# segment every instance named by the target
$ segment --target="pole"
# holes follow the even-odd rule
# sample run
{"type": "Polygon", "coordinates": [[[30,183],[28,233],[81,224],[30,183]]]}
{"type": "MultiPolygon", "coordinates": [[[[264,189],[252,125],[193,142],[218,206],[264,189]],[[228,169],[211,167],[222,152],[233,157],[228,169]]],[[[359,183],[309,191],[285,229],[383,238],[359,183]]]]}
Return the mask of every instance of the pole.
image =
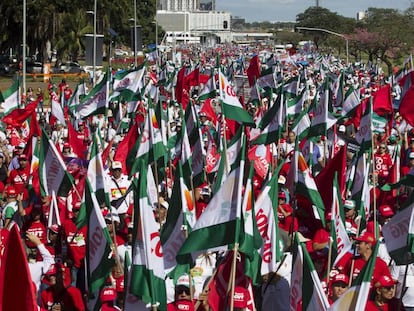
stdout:
{"type": "Polygon", "coordinates": [[[96,41],[97,29],[97,0],[94,0],[94,23],[93,28],[94,26],[93,43],[93,77],[92,82],[94,87],[95,86],[96,78],[96,62],[97,50],[96,52],[97,45],[96,41]]]}
{"type": "Polygon", "coordinates": [[[134,0],[134,65],[136,69],[137,67],[137,0],[134,0]]]}
{"type": "Polygon", "coordinates": [[[319,31],[327,33],[343,38],[346,42],[346,51],[347,67],[349,64],[349,53],[348,48],[349,50],[349,44],[348,39],[345,35],[329,30],[321,28],[305,27],[296,27],[296,29],[301,30],[315,31],[319,31]]]}
{"type": "MultiPolygon", "coordinates": [[[[23,0],[23,33],[22,52],[22,59],[23,57],[22,64],[22,68],[23,90],[24,95],[26,92],[26,35],[27,27],[26,10],[27,12],[26,5],[26,0],[23,0]]],[[[21,104],[19,103],[18,103],[19,105],[21,104]]]]}

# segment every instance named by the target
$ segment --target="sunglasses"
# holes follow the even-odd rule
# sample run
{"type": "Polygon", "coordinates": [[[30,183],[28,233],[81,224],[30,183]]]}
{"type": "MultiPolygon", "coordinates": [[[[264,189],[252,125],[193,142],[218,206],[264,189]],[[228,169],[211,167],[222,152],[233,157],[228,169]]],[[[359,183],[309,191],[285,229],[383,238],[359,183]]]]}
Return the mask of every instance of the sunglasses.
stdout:
{"type": "Polygon", "coordinates": [[[190,289],[188,287],[184,286],[177,286],[175,290],[176,295],[177,294],[180,294],[184,292],[186,295],[190,295],[190,289]]]}
{"type": "Polygon", "coordinates": [[[342,282],[340,283],[334,283],[333,286],[336,287],[346,288],[347,286],[348,285],[342,282]]]}
{"type": "Polygon", "coordinates": [[[388,291],[394,289],[394,286],[383,286],[382,288],[388,291]]]}

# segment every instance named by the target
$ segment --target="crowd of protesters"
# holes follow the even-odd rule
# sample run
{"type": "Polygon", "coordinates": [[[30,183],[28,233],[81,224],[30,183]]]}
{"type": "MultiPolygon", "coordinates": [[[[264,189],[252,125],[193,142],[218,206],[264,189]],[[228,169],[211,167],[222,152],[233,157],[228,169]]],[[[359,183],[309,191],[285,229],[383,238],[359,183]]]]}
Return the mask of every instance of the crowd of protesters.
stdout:
{"type": "MultiPolygon", "coordinates": [[[[345,149],[347,186],[339,205],[344,216],[343,226],[354,247],[331,267],[332,221],[331,206],[325,205],[325,226],[311,214],[308,202],[303,202],[289,185],[292,178],[289,173],[290,162],[296,149],[304,146],[307,139],[298,140],[298,132],[293,129],[294,120],[286,120],[281,137],[266,150],[270,154],[265,175],[257,171],[253,179],[255,197],[259,197],[267,181],[267,174],[283,163],[278,178],[278,195],[272,199],[277,207],[277,223],[284,241],[285,258],[281,268],[265,275],[259,285],[246,288],[236,286],[233,298],[234,310],[252,310],[252,300],[257,310],[290,310],[290,286],[292,238],[297,231],[311,257],[330,303],[336,302],[357,278],[371,256],[377,256],[371,282],[371,293],[365,310],[414,310],[414,271],[411,263],[406,268],[396,265],[388,253],[380,229],[411,201],[412,187],[405,185],[391,191],[385,191],[382,187],[388,184],[394,184],[413,172],[414,160],[414,131],[398,111],[402,88],[394,77],[387,77],[375,66],[359,64],[348,66],[332,57],[319,57],[309,54],[275,55],[268,47],[266,57],[261,60],[261,69],[274,68],[276,83],[286,82],[293,77],[299,77],[295,96],[305,92],[306,96],[301,110],[305,110],[322,97],[327,76],[338,84],[341,76],[345,82],[338,87],[331,85],[332,112],[341,113],[343,101],[337,99],[351,87],[359,90],[360,102],[373,96],[383,87],[390,85],[390,109],[381,115],[386,121],[382,127],[375,128],[372,135],[372,158],[368,181],[369,205],[365,206],[367,215],[361,216],[361,201],[351,196],[350,191],[360,147],[355,137],[359,130],[361,118],[351,114],[341,119],[325,133],[313,139],[311,152],[307,153],[308,164],[314,178],[329,168],[329,163],[340,151],[345,149]],[[373,251],[381,244],[378,253],[373,251]]],[[[81,206],[92,136],[97,130],[101,135],[104,150],[110,144],[105,175],[112,206],[102,206],[102,212],[113,241],[112,246],[117,263],[100,294],[102,310],[122,310],[126,305],[124,266],[132,256],[134,229],[133,217],[134,197],[125,162],[114,159],[117,149],[134,125],[143,126],[148,101],[145,97],[139,101],[133,114],[128,114],[128,104],[123,102],[109,103],[109,112],[74,121],[74,132],[44,109],[37,116],[40,125],[55,145],[74,180],[74,187],[66,197],[39,194],[33,182],[33,169],[27,131],[24,127],[5,126],[0,133],[0,191],[2,202],[1,214],[2,222],[0,249],[5,249],[3,236],[7,236],[11,226],[19,226],[27,254],[28,262],[41,310],[85,310],[87,305],[87,284],[85,268],[87,227],[77,228],[76,223],[81,206]],[[74,135],[85,152],[81,157],[75,150],[80,148],[72,144],[69,135],[74,135]]],[[[177,101],[174,90],[160,84],[162,68],[153,65],[144,79],[155,79],[159,104],[167,114],[166,135],[171,143],[164,180],[159,181],[159,201],[153,207],[154,217],[161,229],[171,208],[171,194],[181,147],[175,145],[183,127],[182,103],[177,101]]],[[[175,280],[167,279],[168,310],[209,310],[208,282],[223,257],[223,252],[208,252],[198,257],[189,275],[185,274],[175,280]]],[[[234,136],[237,123],[230,121],[223,129],[219,97],[198,101],[202,86],[197,84],[189,89],[188,103],[195,107],[206,157],[217,159],[220,138],[225,134],[228,141],[234,136]]],[[[241,57],[255,55],[262,51],[257,47],[244,49],[228,46],[207,52],[195,51],[201,63],[200,72],[210,73],[216,66],[217,54],[221,55],[221,65],[227,68],[228,78],[246,75],[247,64],[240,64],[241,57]]],[[[258,124],[276,100],[277,96],[269,93],[250,98],[242,94],[242,87],[234,85],[245,108],[258,124]]],[[[203,183],[194,189],[196,217],[200,217],[214,194],[213,187],[215,176],[213,171],[203,183]]],[[[52,82],[48,87],[66,108],[74,93],[63,80],[57,88],[52,82]]],[[[332,184],[323,184],[321,191],[332,191],[332,184]]],[[[194,61],[191,49],[186,58],[188,65],[194,61]]],[[[251,128],[248,139],[252,140],[256,134],[251,128]]],[[[32,94],[27,94],[26,101],[36,100],[32,94]]]]}

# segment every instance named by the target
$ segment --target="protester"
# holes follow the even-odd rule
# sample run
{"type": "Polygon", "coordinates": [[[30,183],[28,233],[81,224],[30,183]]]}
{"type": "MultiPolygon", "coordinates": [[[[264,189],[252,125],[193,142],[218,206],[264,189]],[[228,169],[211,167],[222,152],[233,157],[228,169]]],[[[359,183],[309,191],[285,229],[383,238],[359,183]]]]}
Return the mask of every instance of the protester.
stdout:
{"type": "Polygon", "coordinates": [[[395,298],[395,287],[396,281],[386,275],[382,275],[375,284],[373,291],[373,295],[372,299],[368,300],[365,310],[370,311],[382,310],[387,311],[395,310],[396,311],[405,310],[404,306],[399,300],[395,298]]]}

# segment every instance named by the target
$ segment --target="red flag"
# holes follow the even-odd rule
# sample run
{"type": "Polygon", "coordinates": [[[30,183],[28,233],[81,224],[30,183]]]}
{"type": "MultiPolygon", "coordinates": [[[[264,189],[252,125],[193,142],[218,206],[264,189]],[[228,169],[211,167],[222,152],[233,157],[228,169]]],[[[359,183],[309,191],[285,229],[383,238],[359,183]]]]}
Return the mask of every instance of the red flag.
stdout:
{"type": "MultiPolygon", "coordinates": [[[[208,297],[208,301],[210,306],[212,310],[217,311],[226,310],[229,305],[230,307],[229,295],[227,292],[228,291],[232,265],[233,259],[233,251],[230,251],[225,258],[218,268],[218,270],[213,279],[210,283],[209,286],[210,291],[208,297]]],[[[237,257],[236,270],[235,286],[239,286],[247,288],[249,284],[249,280],[244,273],[244,259],[242,254],[239,259],[237,257]]]]}
{"type": "Polygon", "coordinates": [[[13,111],[2,119],[3,123],[9,124],[15,127],[21,127],[22,123],[31,116],[34,111],[35,113],[35,110],[39,102],[39,100],[38,100],[28,104],[25,108],[21,108],[13,110],[13,111]]]}
{"type": "Polygon", "coordinates": [[[338,152],[328,163],[320,172],[315,178],[315,182],[320,192],[321,197],[326,208],[332,205],[333,195],[332,191],[323,191],[327,185],[332,185],[333,183],[335,172],[338,172],[338,186],[343,199],[345,198],[346,182],[346,146],[343,146],[338,152]]]}
{"type": "Polygon", "coordinates": [[[123,173],[129,175],[129,172],[127,168],[126,161],[128,155],[133,148],[135,144],[139,137],[138,134],[137,123],[134,123],[124,138],[119,144],[115,153],[114,157],[114,161],[120,161],[122,164],[122,169],[123,173]]]}
{"type": "Polygon", "coordinates": [[[2,310],[22,310],[33,311],[37,310],[36,298],[33,288],[33,284],[30,273],[26,256],[21,239],[19,230],[17,225],[13,225],[11,229],[6,247],[4,253],[0,270],[0,305],[2,306],[2,310]]]}
{"type": "Polygon", "coordinates": [[[373,111],[379,115],[384,116],[382,115],[392,114],[393,112],[392,101],[391,92],[391,88],[389,84],[387,84],[376,91],[373,95],[373,111]]]}
{"type": "Polygon", "coordinates": [[[202,112],[206,113],[208,119],[215,125],[217,122],[217,116],[215,111],[211,104],[211,98],[209,98],[205,100],[203,105],[200,110],[200,114],[202,112]]]}
{"type": "Polygon", "coordinates": [[[186,71],[186,67],[182,67],[179,71],[177,75],[177,80],[175,90],[175,98],[178,103],[181,103],[182,101],[183,88],[184,84],[184,79],[186,71]]]}
{"type": "Polygon", "coordinates": [[[102,161],[104,166],[108,166],[107,160],[108,160],[112,147],[114,139],[113,137],[109,142],[107,146],[103,151],[101,155],[102,161]]]}
{"type": "Polygon", "coordinates": [[[249,68],[248,66],[247,73],[249,85],[251,88],[254,84],[256,78],[257,80],[260,76],[260,67],[258,55],[255,55],[250,61],[249,68]]]}
{"type": "Polygon", "coordinates": [[[84,142],[83,140],[78,138],[77,136],[78,134],[71,123],[72,122],[67,121],[68,131],[68,142],[70,145],[74,154],[76,154],[78,158],[84,159],[85,157],[86,145],[85,147],[84,142]]]}
{"type": "Polygon", "coordinates": [[[199,84],[199,68],[196,68],[196,69],[192,71],[187,75],[184,78],[184,88],[188,90],[190,90],[190,87],[193,86],[198,86],[199,84]]]}
{"type": "Polygon", "coordinates": [[[254,166],[256,174],[262,178],[263,180],[266,178],[269,168],[271,160],[271,156],[270,147],[269,145],[265,146],[266,145],[254,145],[253,147],[249,149],[248,154],[248,158],[250,161],[254,161],[254,166]]]}
{"type": "Polygon", "coordinates": [[[414,127],[414,88],[412,85],[405,93],[401,100],[399,110],[400,114],[407,122],[409,124],[414,127]]]}

